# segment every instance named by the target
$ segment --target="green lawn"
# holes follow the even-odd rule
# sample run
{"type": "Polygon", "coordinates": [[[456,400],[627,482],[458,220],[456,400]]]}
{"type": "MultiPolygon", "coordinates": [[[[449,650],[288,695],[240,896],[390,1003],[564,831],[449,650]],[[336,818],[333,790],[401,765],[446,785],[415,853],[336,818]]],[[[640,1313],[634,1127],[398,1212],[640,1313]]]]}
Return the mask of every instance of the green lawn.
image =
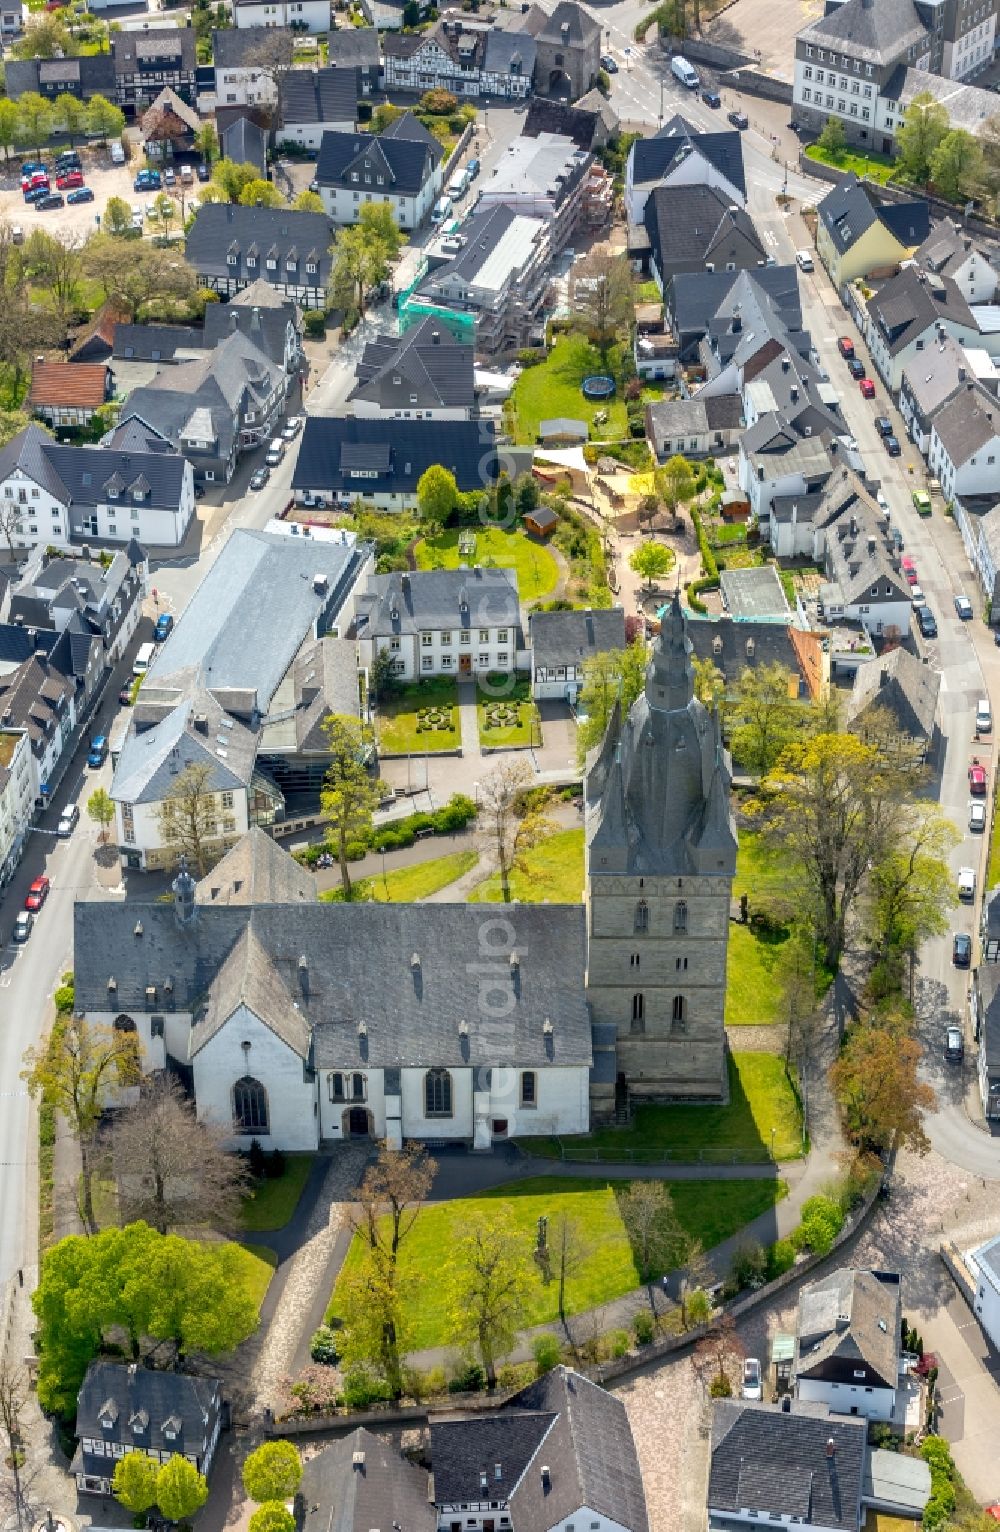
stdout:
{"type": "Polygon", "coordinates": [[[377,733],[381,750],[385,753],[429,753],[457,749],[461,742],[456,683],[448,678],[432,678],[424,681],[394,687],[392,694],[379,704],[377,719],[377,733]]]}
{"type": "Polygon", "coordinates": [[[267,1246],[249,1244],[242,1247],[246,1255],[247,1281],[253,1293],[258,1310],[262,1304],[277,1264],[277,1254],[267,1246]]]}
{"type": "MultiPolygon", "coordinates": [[[[362,901],[372,899],[378,902],[413,902],[425,899],[431,894],[448,885],[472,869],[478,861],[478,853],[473,850],[465,850],[388,872],[384,880],[380,874],[354,883],[354,899],[362,901]]],[[[319,899],[324,902],[341,902],[342,888],[336,887],[320,892],[319,899]]]]}
{"type": "Polygon", "coordinates": [[[662,303],[662,295],[654,278],[635,283],[634,297],[636,303],[662,303]]]}
{"type": "Polygon", "coordinates": [[[244,1200],[241,1218],[242,1228],[247,1232],[258,1232],[280,1229],[289,1221],[294,1213],[315,1157],[311,1154],[286,1154],[285,1159],[285,1171],[281,1177],[256,1181],[251,1192],[244,1200]]]}
{"type": "MultiPolygon", "coordinates": [[[[511,877],[511,898],[525,902],[577,903],[582,899],[585,878],[583,835],[582,828],[555,832],[525,855],[525,870],[514,870],[511,877]]],[[[471,892],[469,902],[500,902],[502,896],[498,877],[493,875],[471,892]]]]}
{"type": "Polygon", "coordinates": [[[515,569],[517,575],[519,600],[525,603],[547,596],[556,588],[559,576],[558,565],[547,548],[532,539],[521,528],[510,532],[497,527],[479,527],[475,529],[450,529],[434,537],[420,540],[414,550],[418,568],[456,568],[462,565],[515,569]],[[459,553],[459,537],[471,534],[474,538],[474,550],[471,554],[459,553]]]}
{"type": "MultiPolygon", "coordinates": [[[[639,1286],[640,1278],[619,1212],[619,1197],[626,1193],[627,1183],[611,1185],[600,1179],[576,1179],[555,1176],[535,1178],[476,1197],[425,1206],[400,1253],[402,1288],[409,1293],[407,1347],[414,1350],[450,1343],[448,1255],[471,1213],[491,1213],[500,1202],[509,1210],[527,1245],[533,1248],[540,1214],[552,1220],[564,1213],[580,1223],[591,1253],[567,1282],[567,1313],[576,1313],[605,1303],[639,1286]]],[[[772,1179],[731,1182],[667,1182],[680,1223],[709,1249],[775,1204],[788,1188],[772,1179]]],[[[524,1328],[557,1319],[557,1284],[544,1285],[540,1272],[523,1311],[524,1328]]],[[[363,1249],[355,1240],[343,1268],[347,1272],[363,1258],[363,1249]]],[[[335,1289],[327,1316],[337,1314],[335,1289]]]]}
{"type": "Polygon", "coordinates": [[[477,718],[480,746],[506,747],[541,745],[541,729],[536,707],[531,699],[531,684],[529,678],[516,679],[512,676],[488,676],[485,691],[481,684],[477,685],[477,718]]]}
{"type": "Polygon", "coordinates": [[[986,888],[991,891],[1000,881],[1000,802],[995,802],[993,808],[993,814],[986,888]]]}
{"type": "Polygon", "coordinates": [[[806,157],[844,172],[854,172],[859,178],[866,177],[883,185],[891,179],[896,169],[896,162],[887,156],[876,154],[865,154],[845,151],[832,155],[815,144],[810,144],[805,151],[806,157]]]}
{"type": "Polygon", "coordinates": [[[748,894],[752,908],[755,900],[770,896],[788,894],[788,876],[787,865],[780,854],[766,845],[762,837],[743,828],[739,834],[739,844],[733,892],[737,899],[744,893],[748,894]]]}
{"type": "MultiPolygon", "coordinates": [[[[797,1093],[785,1072],[784,1062],[778,1055],[738,1051],[729,1056],[730,1105],[723,1107],[701,1106],[639,1106],[629,1126],[599,1128],[589,1135],[562,1140],[569,1159],[575,1151],[600,1151],[608,1160],[627,1159],[631,1153],[646,1164],[669,1158],[682,1162],[724,1162],[734,1157],[745,1163],[765,1160],[769,1154],[773,1127],[775,1156],[779,1160],[800,1158],[802,1151],[801,1111],[797,1093]]],[[[526,1147],[533,1153],[560,1158],[559,1144],[550,1139],[526,1140],[526,1147]]]]}
{"type": "Polygon", "coordinates": [[[562,417],[587,421],[593,438],[622,439],[627,433],[627,414],[625,404],[619,393],[610,401],[590,401],[584,398],[580,385],[585,376],[615,370],[614,356],[609,354],[609,366],[602,364],[600,353],[580,335],[559,335],[544,363],[524,369],[515,384],[511,397],[516,423],[516,441],[521,444],[534,443],[537,439],[541,420],[562,417]],[[593,427],[594,415],[603,411],[607,412],[608,420],[599,427],[593,427]]]}

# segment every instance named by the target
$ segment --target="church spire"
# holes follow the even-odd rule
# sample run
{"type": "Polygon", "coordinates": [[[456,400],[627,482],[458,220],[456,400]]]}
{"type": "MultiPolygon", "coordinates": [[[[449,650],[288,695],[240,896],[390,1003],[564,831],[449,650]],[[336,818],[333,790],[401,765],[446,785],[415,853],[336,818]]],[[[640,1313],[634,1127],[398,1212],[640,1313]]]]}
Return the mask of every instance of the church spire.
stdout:
{"type": "Polygon", "coordinates": [[[692,646],[687,634],[687,623],[681,604],[679,586],[668,609],[661,618],[659,639],[654,648],[652,662],[647,672],[646,695],[650,707],[659,711],[674,711],[686,708],[694,694],[694,673],[691,658],[692,646]]]}

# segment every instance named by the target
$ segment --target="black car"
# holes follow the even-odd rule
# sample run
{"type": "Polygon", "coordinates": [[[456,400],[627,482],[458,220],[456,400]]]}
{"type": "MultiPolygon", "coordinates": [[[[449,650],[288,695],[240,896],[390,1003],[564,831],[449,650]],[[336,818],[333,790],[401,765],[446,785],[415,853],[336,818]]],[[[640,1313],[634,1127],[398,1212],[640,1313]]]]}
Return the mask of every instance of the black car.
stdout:
{"type": "Polygon", "coordinates": [[[78,153],[74,152],[67,152],[59,155],[56,160],[56,166],[57,172],[65,171],[74,169],[82,170],[82,162],[78,153]]]}
{"type": "Polygon", "coordinates": [[[901,455],[901,445],[893,433],[884,437],[883,441],[887,454],[892,457],[897,457],[901,455]]]}
{"type": "Polygon", "coordinates": [[[732,110],[727,115],[727,119],[731,125],[740,130],[746,130],[749,125],[749,120],[746,114],[738,110],[732,110]]]}
{"type": "Polygon", "coordinates": [[[265,465],[255,471],[250,480],[250,486],[251,490],[257,491],[263,488],[268,482],[270,475],[270,470],[265,465]]]}
{"type": "Polygon", "coordinates": [[[847,362],[848,371],[854,380],[862,380],[866,375],[866,370],[862,361],[856,357],[850,357],[847,362]]]}
{"type": "Polygon", "coordinates": [[[886,437],[894,434],[894,429],[891,421],[888,417],[878,416],[874,422],[877,430],[882,437],[886,437]]]}
{"type": "Polygon", "coordinates": [[[130,706],[132,703],[132,690],[131,685],[125,684],[120,689],[118,695],[118,701],[120,706],[130,706]]]}
{"type": "Polygon", "coordinates": [[[197,176],[199,181],[206,182],[210,179],[210,170],[206,163],[202,162],[197,165],[197,176]]]}
{"type": "Polygon", "coordinates": [[[923,638],[936,638],[938,634],[936,621],[930,608],[925,605],[915,609],[915,613],[923,638]]]}
{"type": "Polygon", "coordinates": [[[953,962],[955,967],[969,967],[971,963],[972,947],[971,937],[963,933],[956,933],[953,939],[953,962]]]}
{"type": "Polygon", "coordinates": [[[62,194],[49,192],[35,203],[36,210],[41,211],[65,207],[65,200],[62,194]]]}
{"type": "Polygon", "coordinates": [[[616,60],[609,54],[601,55],[600,63],[603,70],[609,74],[614,74],[618,72],[618,66],[616,60]]]}
{"type": "Polygon", "coordinates": [[[721,108],[721,96],[715,91],[711,89],[706,89],[701,92],[701,98],[703,102],[711,108],[716,109],[721,108]]]}

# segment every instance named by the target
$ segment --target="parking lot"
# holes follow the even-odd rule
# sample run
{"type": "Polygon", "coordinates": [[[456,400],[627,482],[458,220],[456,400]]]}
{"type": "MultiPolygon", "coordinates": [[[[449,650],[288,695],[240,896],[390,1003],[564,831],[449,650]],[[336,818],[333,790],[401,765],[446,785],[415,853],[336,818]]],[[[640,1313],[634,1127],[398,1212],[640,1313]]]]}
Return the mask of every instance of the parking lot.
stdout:
{"type": "MultiPolygon", "coordinates": [[[[56,234],[71,233],[83,238],[95,228],[95,215],[103,215],[107,200],[113,196],[121,197],[129,206],[146,204],[156,193],[133,193],[134,168],[130,165],[116,166],[110,163],[108,151],[101,147],[80,148],[85,185],[94,191],[94,201],[40,212],[24,201],[20,186],[20,165],[24,159],[38,159],[52,169],[56,156],[66,145],[60,144],[57,148],[45,150],[39,157],[29,151],[11,159],[0,175],[0,218],[24,229],[26,236],[37,226],[56,234]]],[[[56,189],[53,174],[52,189],[56,189]]]]}

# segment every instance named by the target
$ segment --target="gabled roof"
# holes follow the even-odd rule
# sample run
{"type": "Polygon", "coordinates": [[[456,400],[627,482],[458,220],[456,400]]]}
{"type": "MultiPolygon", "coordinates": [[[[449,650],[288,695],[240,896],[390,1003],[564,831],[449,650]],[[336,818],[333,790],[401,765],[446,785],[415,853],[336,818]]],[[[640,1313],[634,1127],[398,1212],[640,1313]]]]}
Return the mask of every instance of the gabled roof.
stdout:
{"type": "Polygon", "coordinates": [[[370,575],[367,590],[356,598],[358,637],[380,638],[398,634],[414,634],[426,630],[468,630],[505,623],[517,626],[519,619],[519,597],[516,571],[476,567],[471,569],[437,569],[370,575]]]}
{"type": "Polygon", "coordinates": [[[169,87],[164,87],[140,119],[140,130],[145,139],[152,137],[159,139],[179,137],[197,132],[201,121],[197,111],[182,100],[180,96],[169,87]]]}
{"type": "Polygon", "coordinates": [[[453,421],[338,418],[307,416],[292,481],[293,490],[413,493],[426,467],[440,463],[454,474],[461,491],[483,487],[484,472],[488,472],[495,439],[495,425],[491,420],[453,421]],[[356,448],[367,454],[376,478],[352,478],[349,462],[356,470],[363,466],[357,459],[356,448]]]}
{"type": "Polygon", "coordinates": [[[940,673],[900,646],[858,667],[847,709],[847,727],[863,731],[865,716],[870,708],[884,709],[890,714],[900,732],[908,734],[916,741],[929,742],[933,735],[941,682],[940,673]]]}
{"type": "Polygon", "coordinates": [[[49,407],[77,407],[97,409],[106,402],[109,370],[105,363],[80,363],[37,360],[33,364],[29,402],[32,408],[49,407]]]}
{"type": "Polygon", "coordinates": [[[853,247],[867,230],[878,221],[900,246],[900,253],[914,250],[926,237],[929,226],[929,209],[926,201],[918,200],[902,204],[878,202],[874,189],[851,174],[829,192],[816,209],[833,243],[841,254],[853,247]]]}
{"type": "Polygon", "coordinates": [[[935,224],[914,256],[917,264],[936,273],[952,276],[968,262],[974,259],[995,269],[1000,268],[1000,247],[973,236],[949,218],[935,224]]]}
{"type": "Polygon", "coordinates": [[[220,133],[220,144],[223,155],[238,164],[253,164],[260,172],[262,178],[266,176],[268,133],[248,115],[240,114],[220,133]]]}
{"type": "Polygon", "coordinates": [[[381,175],[387,192],[397,195],[416,195],[426,183],[443,154],[442,147],[409,112],[405,114],[379,135],[328,131],[323,134],[316,170],[316,179],[321,186],[342,187],[376,185],[381,175]],[[352,174],[358,177],[357,184],[351,180],[352,174]]]}
{"type": "Polygon", "coordinates": [[[528,110],[521,129],[522,136],[536,137],[541,133],[555,133],[571,138],[578,147],[587,151],[592,149],[598,122],[598,114],[589,107],[585,108],[580,104],[585,98],[571,106],[567,103],[538,96],[532,96],[529,101],[528,110]]]}
{"type": "Polygon", "coordinates": [[[886,65],[905,58],[910,46],[928,41],[929,33],[912,0],[847,0],[842,4],[797,32],[797,40],[822,46],[832,45],[839,54],[880,65],[886,65]]]}
{"type": "MultiPolygon", "coordinates": [[[[796,1337],[794,1371],[796,1377],[825,1378],[844,1381],[844,1366],[864,1365],[868,1373],[866,1383],[877,1381],[892,1390],[897,1386],[900,1327],[900,1288],[899,1277],[840,1267],[827,1276],[803,1286],[800,1293],[796,1337]]],[[[861,669],[878,669],[877,660],[861,669]]],[[[906,652],[897,648],[896,655],[906,652]]]]}
{"type": "Polygon", "coordinates": [[[279,28],[257,25],[248,27],[229,27],[212,31],[213,61],[217,68],[229,69],[241,67],[274,68],[291,64],[293,50],[291,33],[279,28]]]}
{"type": "Polygon", "coordinates": [[[765,267],[752,272],[699,272],[678,274],[670,284],[669,301],[676,328],[682,334],[705,334],[710,330],[721,338],[728,331],[732,337],[729,356],[753,334],[765,334],[780,325],[780,334],[801,332],[802,318],[796,268],[792,266],[765,267]],[[738,314],[739,331],[732,325],[733,315],[738,314]]]}
{"type": "Polygon", "coordinates": [[[255,241],[259,250],[276,247],[281,271],[289,253],[295,251],[298,261],[298,280],[301,285],[325,287],[331,267],[332,224],[325,214],[281,208],[245,207],[229,204],[203,204],[198,209],[186,239],[185,256],[200,274],[266,279],[266,268],[246,269],[245,260],[248,249],[255,241]],[[239,264],[233,269],[227,263],[231,249],[237,254],[239,264]],[[308,260],[314,260],[317,269],[316,273],[307,273],[305,267],[308,260]]]}
{"type": "Polygon", "coordinates": [[[928,420],[965,385],[972,371],[962,347],[950,334],[935,342],[934,348],[916,355],[906,365],[902,374],[906,390],[921,415],[928,420]]]}
{"type": "Polygon", "coordinates": [[[886,282],[868,301],[868,311],[890,355],[895,356],[939,321],[948,320],[967,327],[972,333],[977,330],[976,321],[959,289],[951,278],[921,272],[910,264],[886,282]]]}
{"type": "Polygon", "coordinates": [[[553,1411],[518,1411],[506,1409],[480,1418],[433,1419],[430,1428],[430,1445],[435,1505],[442,1507],[488,1499],[507,1502],[558,1418],[553,1411]]]}
{"type": "Polygon", "coordinates": [[[701,132],[679,114],[670,119],[653,137],[637,139],[630,150],[630,157],[633,185],[640,185],[662,180],[681,159],[694,152],[702,155],[745,199],[746,191],[741,135],[736,129],[701,132]]]}
{"type": "Polygon", "coordinates": [[[294,1502],[298,1532],[371,1532],[374,1527],[386,1532],[397,1526],[409,1532],[435,1532],[437,1519],[429,1497],[427,1472],[404,1459],[394,1448],[364,1428],[357,1428],[345,1437],[326,1446],[306,1462],[294,1502]]]}
{"type": "Polygon", "coordinates": [[[595,654],[625,649],[626,640],[625,613],[620,607],[607,610],[581,610],[554,612],[532,612],[529,617],[529,637],[533,667],[553,668],[569,664],[579,665],[595,654]]]}
{"type": "Polygon", "coordinates": [[[105,486],[117,476],[121,493],[130,492],[140,478],[145,481],[143,504],[175,511],[181,499],[185,469],[184,459],[177,454],[122,450],[108,446],[77,446],[60,444],[33,424],[13,438],[0,452],[0,482],[17,467],[65,505],[89,506],[106,502],[105,486]]]}
{"type": "Polygon", "coordinates": [[[195,35],[193,29],[186,27],[157,27],[142,31],[122,31],[111,34],[111,49],[116,77],[131,75],[146,69],[155,69],[158,61],[180,59],[182,71],[193,73],[197,64],[195,35]]]}
{"type": "MultiPolygon", "coordinates": [[[[114,356],[116,360],[138,360],[160,362],[171,362],[178,351],[200,351],[204,344],[204,332],[193,327],[161,324],[138,324],[123,322],[116,325],[114,331],[114,356]]],[[[206,307],[214,309],[224,306],[212,304],[206,307]]]]}
{"type": "Polygon", "coordinates": [[[932,427],[952,463],[958,468],[1000,435],[1000,404],[989,392],[968,380],[935,415],[932,427]]]}
{"type": "Polygon", "coordinates": [[[256,731],[233,719],[209,692],[194,687],[185,696],[175,692],[178,701],[159,704],[149,701],[134,712],[114,772],[111,795],[119,803],[156,803],[168,796],[179,774],[192,765],[207,765],[211,768],[206,790],[218,793],[248,786],[252,774],[256,751],[256,731]],[[148,728],[142,725],[150,718],[155,719],[148,728]]]}
{"type": "Polygon", "coordinates": [[[406,391],[408,407],[415,405],[410,395],[416,393],[416,408],[458,406],[471,407],[474,402],[474,347],[455,339],[448,327],[429,316],[398,337],[381,334],[367,344],[357,367],[357,383],[349,397],[389,403],[397,385],[406,391]]]}
{"type": "Polygon", "coordinates": [[[221,1385],[218,1379],[98,1361],[90,1363],[77,1397],[77,1422],[79,1436],[147,1451],[201,1455],[204,1439],[211,1438],[221,1408],[221,1385]],[[169,1423],[176,1434],[167,1438],[163,1427],[169,1423]]]}
{"type": "Polygon", "coordinates": [[[789,1412],[777,1405],[721,1400],[715,1402],[712,1421],[711,1458],[707,1502],[710,1515],[753,1511],[765,1517],[771,1513],[843,1532],[858,1532],[861,1516],[861,1490],[866,1457],[866,1419],[827,1415],[825,1411],[792,1400],[789,1412]]]}
{"type": "Polygon", "coordinates": [[[718,270],[727,270],[731,265],[739,269],[755,269],[766,265],[766,251],[747,211],[733,205],[721,191],[706,184],[655,187],[646,203],[643,216],[655,262],[664,281],[668,280],[680,269],[704,270],[710,263],[718,270]]]}
{"type": "Polygon", "coordinates": [[[199,903],[245,905],[274,903],[315,902],[317,893],[314,875],[308,868],[302,866],[260,826],[253,826],[197,885],[196,897],[199,903]]]}
{"type": "Polygon", "coordinates": [[[495,206],[473,213],[463,225],[464,247],[449,261],[433,268],[417,291],[420,296],[446,293],[450,284],[459,278],[464,289],[474,288],[486,296],[503,291],[508,284],[517,279],[524,268],[536,255],[540,242],[548,236],[544,219],[518,213],[514,207],[501,202],[495,206]]]}
{"type": "Polygon", "coordinates": [[[128,311],[113,300],[107,300],[78,335],[69,353],[69,360],[81,359],[88,353],[95,357],[110,356],[113,350],[116,328],[119,324],[127,321],[129,317],[128,311]]]}
{"type": "Polygon", "coordinates": [[[537,39],[552,43],[566,42],[579,45],[590,45],[600,34],[600,23],[571,0],[560,0],[535,35],[537,39]]]}
{"type": "MultiPolygon", "coordinates": [[[[291,70],[283,75],[280,85],[280,117],[283,126],[318,124],[354,124],[357,114],[358,89],[356,73],[339,62],[336,67],[307,70],[291,70]]],[[[338,36],[335,51],[339,52],[340,40],[338,36]]]]}

